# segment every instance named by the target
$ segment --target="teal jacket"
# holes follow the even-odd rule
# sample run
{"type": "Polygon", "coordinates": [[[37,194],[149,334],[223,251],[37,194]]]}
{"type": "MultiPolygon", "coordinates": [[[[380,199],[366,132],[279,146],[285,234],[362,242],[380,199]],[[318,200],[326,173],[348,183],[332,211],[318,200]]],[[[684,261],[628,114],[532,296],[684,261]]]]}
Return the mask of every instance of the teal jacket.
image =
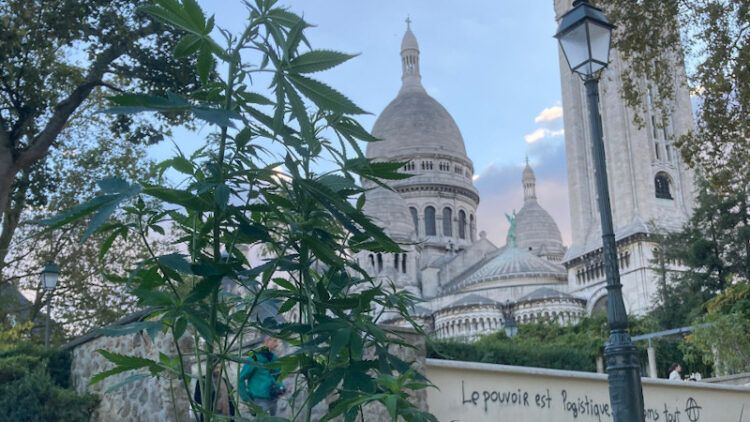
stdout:
{"type": "Polygon", "coordinates": [[[279,369],[268,369],[263,366],[269,363],[276,362],[278,359],[274,353],[265,348],[260,350],[252,352],[249,360],[243,367],[240,373],[240,380],[239,391],[241,399],[245,401],[250,401],[256,399],[275,399],[278,394],[277,392],[283,391],[283,384],[278,381],[279,369]]]}

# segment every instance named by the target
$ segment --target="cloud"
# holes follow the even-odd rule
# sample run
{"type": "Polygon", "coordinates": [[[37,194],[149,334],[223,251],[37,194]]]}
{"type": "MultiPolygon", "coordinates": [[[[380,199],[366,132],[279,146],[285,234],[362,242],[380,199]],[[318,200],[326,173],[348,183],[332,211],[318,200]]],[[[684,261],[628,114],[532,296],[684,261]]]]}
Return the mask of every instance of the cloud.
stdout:
{"type": "Polygon", "coordinates": [[[564,135],[564,129],[556,130],[552,130],[544,128],[540,128],[524,136],[525,141],[530,144],[532,144],[538,141],[546,138],[550,138],[559,137],[564,135]]]}
{"type": "MultiPolygon", "coordinates": [[[[481,195],[481,200],[477,215],[478,230],[486,232],[489,239],[498,246],[504,246],[508,228],[504,213],[520,210],[523,205],[523,191],[521,182],[523,163],[516,165],[506,165],[494,164],[480,172],[475,184],[481,195]]],[[[537,195],[540,205],[547,210],[559,226],[565,244],[570,244],[570,221],[565,149],[564,142],[542,143],[532,144],[529,148],[531,163],[537,178],[537,195]]]]}
{"type": "Polygon", "coordinates": [[[552,107],[546,108],[534,119],[535,123],[539,124],[544,123],[553,122],[562,118],[563,116],[563,109],[561,105],[557,105],[552,107]]]}

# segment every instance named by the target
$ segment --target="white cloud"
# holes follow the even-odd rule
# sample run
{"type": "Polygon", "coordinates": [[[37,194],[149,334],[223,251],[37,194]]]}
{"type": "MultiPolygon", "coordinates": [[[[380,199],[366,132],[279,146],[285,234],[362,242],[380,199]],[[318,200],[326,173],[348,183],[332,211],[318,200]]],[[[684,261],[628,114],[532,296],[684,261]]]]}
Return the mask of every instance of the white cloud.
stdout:
{"type": "Polygon", "coordinates": [[[536,124],[543,123],[552,122],[561,119],[563,116],[563,108],[558,105],[552,107],[546,108],[537,116],[536,116],[534,120],[536,124]]]}
{"type": "Polygon", "coordinates": [[[556,130],[552,130],[540,128],[533,132],[524,136],[525,141],[530,144],[534,143],[542,139],[563,136],[564,134],[564,129],[556,130]]]}

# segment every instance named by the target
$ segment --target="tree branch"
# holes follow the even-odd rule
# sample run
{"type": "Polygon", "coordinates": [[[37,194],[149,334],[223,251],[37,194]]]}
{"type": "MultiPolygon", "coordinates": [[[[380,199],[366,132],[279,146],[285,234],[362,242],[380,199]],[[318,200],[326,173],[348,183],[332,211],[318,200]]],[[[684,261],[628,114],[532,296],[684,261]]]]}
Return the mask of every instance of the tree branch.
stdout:
{"type": "Polygon", "coordinates": [[[95,87],[100,86],[104,83],[102,79],[110,64],[122,55],[126,49],[126,43],[130,40],[123,40],[123,42],[111,46],[100,54],[93,63],[83,83],[74,89],[72,93],[54,107],[54,111],[43,131],[33,138],[28,148],[20,153],[14,163],[16,171],[27,168],[46,155],[50,147],[67,123],[70,117],[76,110],[88,97],[91,92],[95,87]]]}

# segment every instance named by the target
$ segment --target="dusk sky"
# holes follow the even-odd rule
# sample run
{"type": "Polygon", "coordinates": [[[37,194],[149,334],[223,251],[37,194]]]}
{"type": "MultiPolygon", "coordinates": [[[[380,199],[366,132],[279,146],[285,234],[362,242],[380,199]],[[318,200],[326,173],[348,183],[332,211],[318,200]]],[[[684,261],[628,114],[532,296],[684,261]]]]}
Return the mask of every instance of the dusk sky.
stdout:
{"type": "MultiPolygon", "coordinates": [[[[469,157],[473,161],[481,198],[478,214],[478,228],[487,232],[490,239],[499,246],[504,245],[507,223],[503,213],[522,208],[521,172],[527,153],[537,174],[539,203],[551,213],[560,227],[565,244],[569,244],[570,232],[557,44],[553,37],[556,28],[552,0],[515,1],[477,0],[461,2],[441,0],[358,1],[346,0],[280,0],[317,27],[308,30],[308,37],[313,47],[361,54],[354,59],[332,70],[315,76],[344,93],[373,115],[362,116],[360,120],[366,128],[371,129],[376,117],[396,95],[401,83],[399,50],[407,15],[420,46],[422,80],[427,92],[445,106],[455,119],[463,135],[469,157]]],[[[240,0],[200,0],[207,14],[215,14],[217,25],[236,32],[243,28],[246,12],[240,0]]],[[[151,154],[154,159],[166,159],[173,146],[165,143],[152,149],[151,154]]]]}

